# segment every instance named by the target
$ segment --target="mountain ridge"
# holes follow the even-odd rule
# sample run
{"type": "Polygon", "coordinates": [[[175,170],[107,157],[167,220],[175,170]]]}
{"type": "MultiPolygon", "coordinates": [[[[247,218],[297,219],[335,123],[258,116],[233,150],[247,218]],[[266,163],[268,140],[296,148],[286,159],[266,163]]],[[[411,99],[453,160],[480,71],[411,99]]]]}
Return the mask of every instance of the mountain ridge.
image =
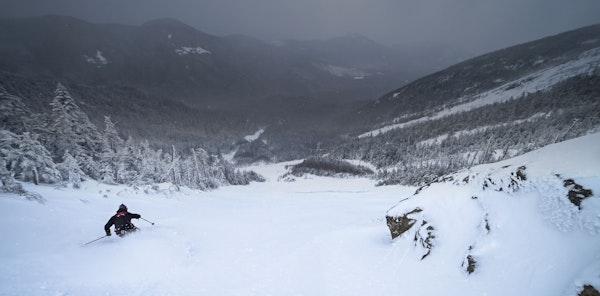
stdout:
{"type": "Polygon", "coordinates": [[[486,91],[498,86],[507,81],[515,80],[533,71],[559,64],[567,60],[575,58],[582,52],[599,46],[600,36],[600,24],[589,26],[502,49],[464,61],[440,71],[423,77],[409,84],[390,92],[365,106],[360,113],[377,114],[384,122],[399,117],[405,109],[404,114],[416,111],[415,104],[422,108],[427,103],[433,104],[448,103],[466,95],[486,91]],[[420,95],[411,89],[424,89],[428,90],[420,95]],[[490,67],[496,60],[503,64],[496,67],[490,67]],[[404,104],[398,102],[404,101],[411,101],[404,104]]]}
{"type": "Polygon", "coordinates": [[[361,103],[377,97],[402,81],[413,79],[421,75],[426,69],[403,71],[401,58],[392,66],[382,63],[379,56],[383,50],[390,57],[395,51],[360,37],[379,53],[373,54],[360,50],[350,55],[342,54],[352,42],[352,37],[342,37],[336,41],[345,40],[343,46],[335,45],[335,41],[294,41],[294,46],[282,47],[251,37],[240,35],[216,36],[203,32],[175,19],[166,18],[149,21],[139,26],[108,23],[97,24],[66,16],[50,15],[21,19],[0,19],[0,68],[4,86],[9,93],[20,96],[35,112],[47,112],[49,97],[58,81],[71,91],[96,124],[101,125],[104,115],[111,115],[120,125],[120,130],[137,138],[149,138],[152,143],[172,145],[172,139],[159,136],[144,129],[149,126],[157,126],[152,120],[172,122],[197,122],[190,126],[177,125],[177,134],[190,134],[176,140],[179,147],[196,146],[201,142],[208,147],[223,147],[230,144],[230,140],[223,141],[218,133],[199,136],[197,130],[214,125],[214,116],[204,115],[214,113],[231,118],[231,122],[247,122],[246,125],[230,125],[231,134],[241,137],[263,126],[281,126],[281,130],[295,130],[287,138],[311,134],[315,126],[328,129],[326,138],[336,130],[347,130],[347,123],[340,114],[359,107],[361,103]],[[181,118],[181,114],[162,108],[163,104],[180,106],[176,110],[186,107],[208,119],[181,118]],[[154,114],[160,108],[164,114],[140,120],[130,120],[121,110],[154,114]],[[296,106],[300,106],[313,124],[296,112],[296,106]],[[308,51],[301,50],[308,44],[313,48],[308,51]],[[108,113],[98,114],[98,109],[108,113]],[[318,117],[311,114],[325,114],[318,117]]]}
{"type": "MultiPolygon", "coordinates": [[[[202,146],[213,152],[243,151],[244,159],[275,161],[295,159],[318,153],[327,153],[344,158],[355,158],[374,163],[381,171],[383,182],[425,182],[423,176],[410,176],[414,172],[433,176],[452,169],[517,154],[555,141],[581,135],[597,129],[597,119],[590,114],[597,109],[597,69],[565,76],[544,89],[525,90],[525,86],[539,80],[530,75],[577,60],[583,53],[597,47],[600,39],[600,26],[590,26],[493,52],[467,60],[404,85],[406,78],[399,73],[402,63],[391,49],[381,46],[362,36],[350,35],[323,41],[290,41],[273,44],[243,35],[215,36],[204,33],[174,19],[159,19],[140,26],[97,25],[70,18],[59,18],[58,25],[33,34],[36,25],[27,20],[0,21],[0,41],[20,41],[16,42],[0,42],[0,73],[7,92],[21,97],[36,112],[47,112],[50,93],[57,81],[66,86],[97,125],[101,125],[104,115],[111,115],[124,133],[166,148],[175,145],[184,149],[202,146]],[[434,116],[462,104],[472,103],[487,92],[511,90],[520,91],[517,98],[508,97],[477,109],[487,114],[484,118],[473,112],[454,113],[444,118],[434,116]],[[411,126],[376,137],[366,132],[408,122],[411,126]],[[259,140],[247,144],[242,138],[264,128],[259,140]],[[510,126],[519,129],[513,140],[506,134],[510,126]],[[28,23],[24,34],[9,30],[28,23]],[[469,146],[459,143],[469,138],[469,146]]],[[[45,23],[54,18],[48,17],[36,20],[45,23]]]]}

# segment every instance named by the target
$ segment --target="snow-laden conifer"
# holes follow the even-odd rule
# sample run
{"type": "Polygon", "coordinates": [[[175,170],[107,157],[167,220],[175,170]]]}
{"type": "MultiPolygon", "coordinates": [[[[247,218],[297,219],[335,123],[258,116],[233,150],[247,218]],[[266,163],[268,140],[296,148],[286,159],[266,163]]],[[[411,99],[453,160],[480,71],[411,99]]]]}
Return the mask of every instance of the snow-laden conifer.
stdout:
{"type": "Polygon", "coordinates": [[[117,156],[118,158],[117,179],[119,183],[127,184],[131,184],[138,181],[139,171],[139,164],[141,160],[136,144],[132,137],[129,137],[122,148],[118,152],[117,156]]]}
{"type": "Polygon", "coordinates": [[[6,169],[13,173],[16,178],[23,181],[33,182],[38,185],[40,182],[47,183],[54,183],[60,180],[60,174],[56,167],[56,165],[53,161],[50,152],[37,140],[37,136],[26,132],[21,135],[17,135],[11,132],[4,130],[0,130],[0,156],[5,159],[6,169]]]}
{"type": "Polygon", "coordinates": [[[151,148],[149,143],[146,139],[140,143],[139,148],[140,161],[139,166],[139,179],[143,182],[148,184],[160,182],[162,177],[166,174],[167,167],[162,161],[161,157],[163,153],[162,150],[155,150],[151,148]]]}
{"type": "Polygon", "coordinates": [[[62,162],[57,165],[57,167],[61,174],[63,181],[67,184],[72,184],[74,188],[79,188],[81,183],[85,178],[85,173],[81,169],[76,159],[67,151],[66,151],[62,162]]]}
{"type": "Polygon", "coordinates": [[[17,133],[21,133],[35,129],[37,124],[33,118],[31,110],[25,105],[20,97],[9,94],[4,88],[0,86],[0,128],[8,130],[17,133]]]}
{"type": "Polygon", "coordinates": [[[63,85],[58,83],[53,101],[50,104],[52,108],[50,116],[48,128],[50,132],[48,138],[48,148],[55,157],[54,159],[62,157],[67,150],[77,159],[85,173],[96,178],[99,173],[98,165],[94,158],[100,149],[101,144],[99,134],[95,126],[91,122],[85,113],[79,108],[74,99],[63,85]]]}
{"type": "Polygon", "coordinates": [[[118,166],[119,159],[117,153],[119,151],[123,148],[124,141],[121,139],[116,130],[115,124],[112,121],[109,115],[104,117],[105,128],[101,136],[102,144],[102,148],[99,161],[99,180],[107,184],[116,184],[116,173],[118,166]]]}

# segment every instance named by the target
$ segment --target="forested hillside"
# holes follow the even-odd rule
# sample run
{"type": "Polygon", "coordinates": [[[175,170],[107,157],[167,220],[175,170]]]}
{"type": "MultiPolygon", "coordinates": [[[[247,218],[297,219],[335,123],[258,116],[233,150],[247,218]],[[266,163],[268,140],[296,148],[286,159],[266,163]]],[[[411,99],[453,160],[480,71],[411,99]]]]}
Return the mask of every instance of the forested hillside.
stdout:
{"type": "Polygon", "coordinates": [[[238,170],[220,155],[211,155],[199,146],[186,151],[179,151],[174,147],[167,151],[157,150],[149,145],[148,141],[137,141],[130,137],[126,140],[122,139],[117,132],[116,126],[109,116],[105,117],[103,129],[97,128],[79,107],[75,100],[63,85],[57,84],[53,100],[49,103],[52,110],[46,114],[35,114],[23,102],[21,98],[7,93],[5,89],[0,87],[0,173],[2,184],[1,190],[25,194],[20,184],[16,180],[36,183],[56,183],[77,188],[83,180],[97,180],[107,184],[127,184],[135,186],[145,185],[152,186],[159,183],[167,182],[176,187],[181,186],[204,190],[227,184],[237,185],[262,180],[260,176],[252,172],[243,172],[238,170]]]}
{"type": "Polygon", "coordinates": [[[419,80],[393,92],[361,110],[359,116],[365,116],[371,120],[379,120],[380,124],[332,149],[332,154],[341,158],[359,159],[374,163],[379,169],[380,184],[424,184],[442,175],[478,164],[491,162],[515,156],[547,145],[599,131],[600,125],[600,26],[592,26],[499,51],[465,62],[419,80]]]}
{"type": "Polygon", "coordinates": [[[382,169],[379,177],[383,180],[382,184],[420,184],[428,182],[441,175],[474,165],[509,158],[550,144],[595,132],[600,131],[600,72],[594,74],[572,78],[557,85],[550,90],[537,92],[499,104],[489,105],[470,112],[461,113],[391,131],[378,136],[352,140],[336,149],[334,154],[342,158],[360,159],[374,163],[382,169]]]}

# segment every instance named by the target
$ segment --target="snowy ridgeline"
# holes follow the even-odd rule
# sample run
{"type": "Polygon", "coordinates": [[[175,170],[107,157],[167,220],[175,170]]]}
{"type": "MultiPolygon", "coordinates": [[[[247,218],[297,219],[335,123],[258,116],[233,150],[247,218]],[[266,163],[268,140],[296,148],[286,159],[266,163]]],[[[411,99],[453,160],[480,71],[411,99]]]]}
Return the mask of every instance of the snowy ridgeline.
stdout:
{"type": "MultiPolygon", "coordinates": [[[[458,102],[465,102],[454,106],[446,108],[430,116],[418,118],[407,122],[393,124],[371,131],[362,134],[357,137],[361,138],[375,136],[397,129],[400,129],[421,123],[472,110],[485,106],[508,101],[530,93],[543,90],[549,89],[564,80],[580,75],[589,75],[600,68],[600,48],[596,48],[582,53],[577,59],[564,63],[554,67],[547,68],[525,76],[517,80],[508,82],[498,87],[474,96],[471,95],[457,99],[458,102]]],[[[393,93],[392,97],[396,98],[400,97],[401,93],[393,93]]]]}
{"type": "Polygon", "coordinates": [[[175,51],[179,56],[185,55],[197,54],[196,55],[210,54],[211,52],[201,47],[181,47],[177,49],[175,49],[175,51]]]}
{"type": "Polygon", "coordinates": [[[28,201],[18,195],[0,194],[0,231],[4,236],[0,251],[0,295],[386,295],[576,295],[585,286],[600,288],[600,201],[597,195],[600,190],[600,133],[553,145],[500,163],[474,167],[420,189],[417,195],[413,187],[391,186],[374,187],[374,181],[364,178],[339,179],[307,175],[291,183],[276,181],[292,162],[250,168],[269,178],[266,182],[240,186],[229,186],[206,192],[178,190],[168,184],[135,188],[88,181],[82,183],[79,190],[55,186],[24,183],[25,189],[37,192],[47,200],[45,204],[28,201]],[[108,237],[86,246],[81,245],[103,235],[103,226],[121,202],[127,204],[130,210],[155,223],[138,220],[132,221],[142,230],[125,238],[108,237]],[[392,240],[386,224],[386,212],[390,216],[414,219],[412,228],[392,240]],[[594,194],[582,200],[588,190],[594,194]],[[570,198],[569,191],[580,192],[570,198]]]}
{"type": "MultiPolygon", "coordinates": [[[[193,54],[198,55],[211,54],[211,51],[205,49],[201,47],[189,47],[184,46],[175,49],[175,53],[180,56],[189,55],[193,54]]],[[[95,56],[91,56],[85,55],[82,56],[87,63],[95,64],[99,67],[103,66],[109,63],[109,59],[105,58],[100,50],[97,50],[95,56]]]]}

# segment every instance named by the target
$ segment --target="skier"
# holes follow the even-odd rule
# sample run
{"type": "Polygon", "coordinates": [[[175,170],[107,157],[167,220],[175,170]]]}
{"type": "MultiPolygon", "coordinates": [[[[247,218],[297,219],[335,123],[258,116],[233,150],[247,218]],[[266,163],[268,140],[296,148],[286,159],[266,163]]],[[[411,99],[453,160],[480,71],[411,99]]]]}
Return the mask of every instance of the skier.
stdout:
{"type": "Polygon", "coordinates": [[[130,232],[136,231],[137,227],[130,222],[132,218],[138,219],[142,217],[138,214],[129,213],[127,207],[123,204],[121,204],[118,209],[116,214],[111,217],[108,221],[105,226],[106,235],[109,236],[111,235],[110,227],[113,225],[115,226],[115,233],[121,237],[130,232]]]}

